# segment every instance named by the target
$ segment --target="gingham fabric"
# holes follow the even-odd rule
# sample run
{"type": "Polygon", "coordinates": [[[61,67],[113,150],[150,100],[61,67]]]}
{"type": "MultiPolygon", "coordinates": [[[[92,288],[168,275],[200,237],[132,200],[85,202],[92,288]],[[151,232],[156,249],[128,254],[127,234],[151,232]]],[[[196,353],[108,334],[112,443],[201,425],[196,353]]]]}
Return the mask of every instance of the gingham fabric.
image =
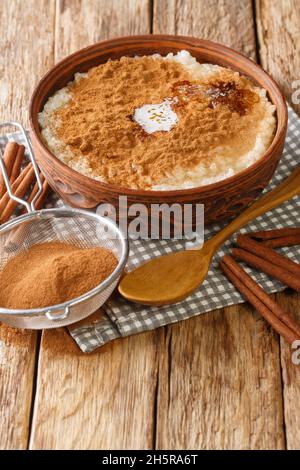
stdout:
{"type": "MultiPolygon", "coordinates": [[[[243,302],[244,300],[236,290],[227,280],[219,269],[218,264],[221,257],[230,250],[235,238],[225,244],[215,257],[206,279],[202,285],[195,293],[185,300],[175,305],[162,307],[146,307],[128,302],[115,294],[103,307],[105,314],[97,314],[68,328],[70,333],[83,352],[90,352],[111,340],[150,330],[226,306],[243,302]]],[[[300,117],[289,107],[289,124],[284,153],[277,170],[268,189],[272,189],[282,181],[300,163],[300,117]]],[[[274,210],[263,215],[247,226],[240,232],[263,230],[287,227],[300,226],[300,197],[297,196],[274,210]]],[[[128,270],[135,268],[141,263],[155,257],[185,248],[185,240],[132,240],[128,263],[128,270]]],[[[280,282],[247,267],[247,270],[258,283],[269,293],[281,291],[285,288],[280,282]]],[[[281,249],[282,251],[293,260],[300,263],[300,246],[281,249]]],[[[216,224],[205,231],[205,239],[209,238],[223,226],[216,224]]],[[[9,140],[19,140],[19,134],[10,134],[9,140]]],[[[56,199],[55,204],[62,204],[62,202],[56,199]]]]}

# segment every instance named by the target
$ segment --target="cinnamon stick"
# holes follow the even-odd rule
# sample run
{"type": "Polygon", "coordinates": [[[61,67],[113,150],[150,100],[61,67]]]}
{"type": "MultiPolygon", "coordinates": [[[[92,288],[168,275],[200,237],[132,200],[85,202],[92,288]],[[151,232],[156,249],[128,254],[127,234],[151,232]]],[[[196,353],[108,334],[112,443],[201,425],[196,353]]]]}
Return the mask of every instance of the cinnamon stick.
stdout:
{"type": "Polygon", "coordinates": [[[231,270],[223,259],[220,264],[222,269],[225,274],[235,287],[239,290],[243,297],[247,299],[253,306],[274,329],[281,336],[291,345],[295,340],[299,339],[299,335],[298,335],[274,314],[270,308],[252,291],[244,284],[243,280],[245,279],[244,274],[242,279],[238,276],[231,270]]]}
{"type": "Polygon", "coordinates": [[[295,276],[293,277],[299,276],[300,279],[300,265],[291,260],[285,256],[276,252],[272,249],[244,235],[238,235],[237,240],[238,246],[268,261],[277,266],[291,272],[295,276]]]}
{"type": "Polygon", "coordinates": [[[270,239],[262,240],[261,243],[262,243],[270,248],[278,248],[292,246],[300,245],[300,233],[299,235],[295,234],[296,235],[292,235],[270,239]]]}
{"type": "MultiPolygon", "coordinates": [[[[34,179],[35,175],[34,170],[31,163],[26,166],[26,167],[21,173],[12,186],[12,190],[14,194],[18,197],[22,198],[26,193],[29,189],[34,179]]],[[[4,223],[9,220],[15,209],[17,205],[17,203],[9,198],[9,196],[7,193],[0,199],[0,223],[4,223]]]]}
{"type": "Polygon", "coordinates": [[[23,160],[25,149],[26,148],[22,145],[19,145],[18,151],[14,161],[12,170],[11,172],[10,181],[11,185],[16,179],[19,175],[21,170],[21,165],[23,160]]]}
{"type": "Polygon", "coordinates": [[[300,325],[296,322],[292,316],[287,313],[284,309],[267,294],[260,285],[253,280],[251,276],[247,274],[245,270],[229,255],[225,255],[222,259],[222,263],[226,265],[232,272],[245,286],[247,288],[267,306],[269,310],[273,312],[276,316],[292,330],[296,333],[300,340],[300,325]]]}
{"type": "Polygon", "coordinates": [[[299,235],[300,237],[300,227],[292,227],[290,228],[284,228],[271,230],[263,231],[252,232],[248,235],[252,238],[267,240],[275,238],[290,236],[299,235]]]}
{"type": "MultiPolygon", "coordinates": [[[[28,202],[32,202],[32,201],[36,195],[39,189],[38,182],[36,181],[34,185],[30,194],[27,199],[28,202]]],[[[42,173],[39,173],[40,178],[42,185],[45,179],[42,173]]],[[[25,207],[24,210],[26,211],[25,207]]],[[[23,210],[22,211],[23,213],[23,210]]]]}
{"type": "Polygon", "coordinates": [[[279,280],[284,284],[289,287],[290,287],[300,293],[300,281],[299,277],[291,272],[260,257],[253,254],[248,251],[238,248],[233,248],[232,253],[233,257],[240,260],[245,262],[249,265],[279,280]]]}
{"type": "MultiPolygon", "coordinates": [[[[9,179],[11,176],[13,165],[18,152],[20,145],[15,142],[8,142],[6,145],[3,156],[3,159],[8,177],[9,179]]],[[[4,195],[6,191],[6,187],[2,173],[0,172],[0,198],[4,195]]]]}

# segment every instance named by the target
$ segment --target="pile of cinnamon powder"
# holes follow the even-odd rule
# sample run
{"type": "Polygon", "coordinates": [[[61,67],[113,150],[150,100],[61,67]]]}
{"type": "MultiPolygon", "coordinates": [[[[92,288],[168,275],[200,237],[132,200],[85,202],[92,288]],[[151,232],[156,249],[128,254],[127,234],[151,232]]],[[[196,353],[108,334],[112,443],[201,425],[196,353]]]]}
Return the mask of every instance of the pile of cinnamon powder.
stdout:
{"type": "Polygon", "coordinates": [[[117,266],[117,259],[111,251],[101,247],[91,248],[81,248],[65,243],[54,242],[34,245],[30,249],[19,254],[8,262],[0,273],[0,304],[1,308],[21,309],[43,308],[70,300],[82,295],[95,287],[110,275],[117,266]]]}
{"type": "Polygon", "coordinates": [[[223,68],[212,79],[204,78],[195,82],[188,70],[181,64],[174,61],[159,60],[149,56],[136,59],[127,57],[102,64],[90,70],[87,77],[68,86],[71,100],[63,107],[55,111],[55,134],[71,151],[72,157],[67,157],[76,163],[79,170],[81,158],[85,158],[91,170],[91,175],[107,182],[125,187],[148,189],[170,175],[177,169],[191,169],[200,163],[210,165],[215,157],[214,151],[216,147],[229,145],[230,156],[238,156],[246,153],[253,148],[259,124],[264,115],[264,108],[250,81],[231,70],[223,68]],[[149,103],[154,104],[175,96],[180,100],[174,108],[179,117],[178,124],[169,132],[156,132],[148,136],[132,118],[135,109],[149,103]],[[191,82],[191,86],[184,97],[179,83],[191,82]],[[230,99],[219,99],[226,93],[230,99]],[[195,93],[194,90],[205,91],[195,93]]]}

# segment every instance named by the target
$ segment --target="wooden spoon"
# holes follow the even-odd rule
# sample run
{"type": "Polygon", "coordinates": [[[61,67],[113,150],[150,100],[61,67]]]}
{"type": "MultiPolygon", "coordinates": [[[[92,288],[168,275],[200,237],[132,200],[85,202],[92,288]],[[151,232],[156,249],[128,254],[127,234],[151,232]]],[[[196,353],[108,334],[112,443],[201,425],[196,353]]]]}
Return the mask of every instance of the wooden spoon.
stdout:
{"type": "Polygon", "coordinates": [[[205,243],[201,249],[178,252],[156,258],[146,263],[124,276],[119,285],[119,292],[127,299],[139,303],[149,305],[162,305],[175,303],[183,299],[193,292],[205,279],[213,256],[220,246],[237,231],[246,224],[260,215],[274,208],[300,193],[300,166],[298,166],[284,182],[275,189],[267,193],[254,203],[223,229],[205,243]]]}

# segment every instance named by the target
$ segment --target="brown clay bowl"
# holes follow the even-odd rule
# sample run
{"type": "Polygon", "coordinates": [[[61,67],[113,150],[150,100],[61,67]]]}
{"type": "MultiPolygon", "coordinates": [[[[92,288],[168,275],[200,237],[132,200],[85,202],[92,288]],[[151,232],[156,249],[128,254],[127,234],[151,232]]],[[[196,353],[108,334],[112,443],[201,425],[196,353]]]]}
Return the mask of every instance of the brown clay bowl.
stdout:
{"type": "Polygon", "coordinates": [[[92,208],[103,202],[109,202],[117,207],[119,195],[127,196],[128,204],[142,203],[148,206],[152,203],[182,204],[189,203],[203,203],[205,207],[205,224],[227,219],[238,213],[256,198],[268,184],[276,168],[282,153],[287,127],[287,110],[285,100],[276,83],[261,67],[239,53],[225,46],[205,40],[189,37],[161,35],[146,35],[144,36],[132,36],[103,41],[83,49],[67,57],[51,69],[41,80],[33,93],[30,105],[30,128],[33,147],[38,162],[46,178],[52,187],[68,204],[82,208],[92,208]],[[274,139],[262,158],[253,165],[237,174],[220,182],[192,189],[164,191],[135,190],[103,183],[87,177],[70,168],[49,151],[42,140],[38,123],[38,115],[49,96],[72,80],[75,72],[85,72],[92,67],[111,59],[116,59],[122,56],[146,55],[156,53],[165,55],[169,52],[176,52],[186,48],[199,62],[207,62],[229,67],[249,77],[260,86],[267,90],[270,99],[277,107],[277,128],[274,139]]]}

